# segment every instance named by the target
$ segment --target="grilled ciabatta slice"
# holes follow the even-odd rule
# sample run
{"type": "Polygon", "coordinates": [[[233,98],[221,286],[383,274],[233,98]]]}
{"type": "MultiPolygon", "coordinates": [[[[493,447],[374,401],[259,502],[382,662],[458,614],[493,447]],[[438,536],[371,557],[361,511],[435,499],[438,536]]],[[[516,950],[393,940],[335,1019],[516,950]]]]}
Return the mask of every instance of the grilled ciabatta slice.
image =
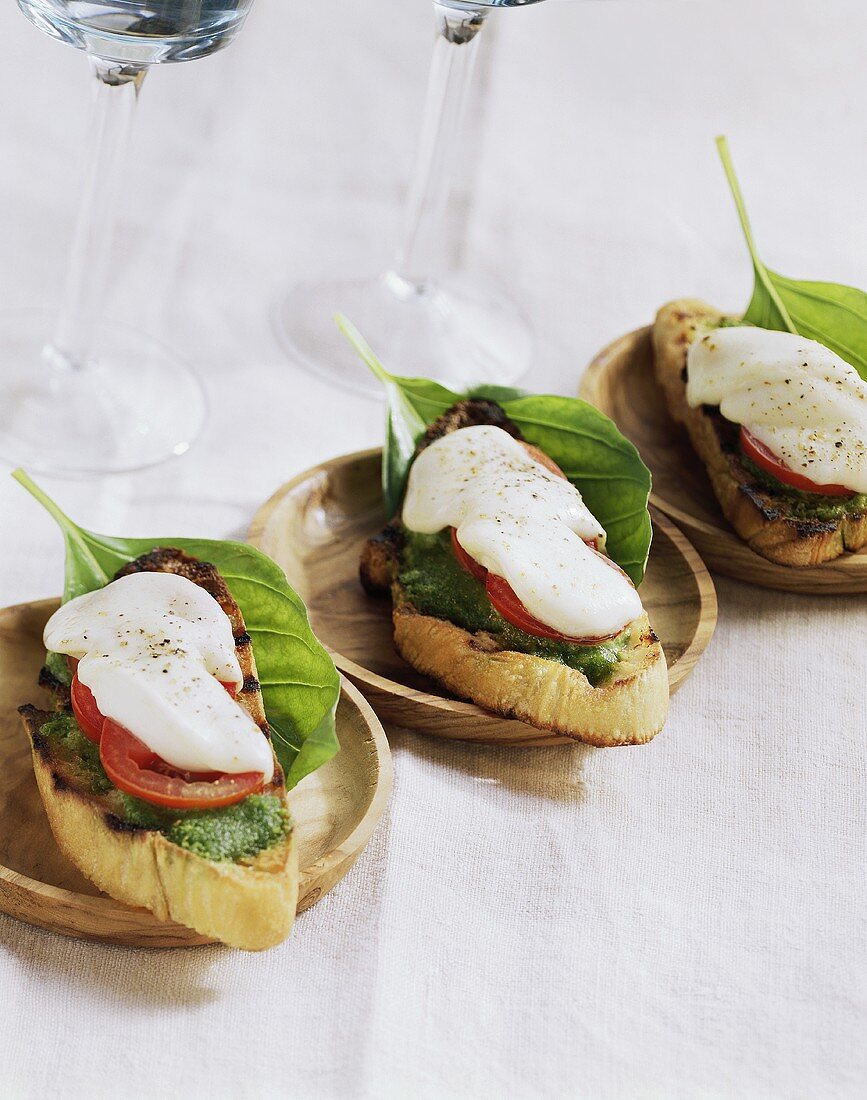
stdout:
{"type": "MultiPolygon", "coordinates": [[[[606,680],[594,687],[583,672],[552,659],[507,649],[495,635],[487,632],[471,633],[449,620],[420,612],[411,602],[399,580],[405,532],[398,518],[364,546],[360,566],[361,582],[370,595],[390,592],[393,603],[394,642],[399,653],[413,668],[439,682],[448,691],[504,717],[522,720],[536,727],[600,747],[649,742],[663,726],[668,710],[668,678],[664,653],[645,613],[629,625],[630,638],[617,665],[606,680]]],[[[498,405],[489,401],[465,400],[452,407],[428,429],[419,450],[451,431],[477,424],[494,424],[520,440],[522,435],[498,405]]],[[[525,443],[536,459],[558,472],[548,455],[525,443]]]]}
{"type": "Polygon", "coordinates": [[[738,443],[739,427],[726,420],[715,407],[691,408],[686,401],[687,353],[692,340],[720,324],[725,315],[700,300],[683,299],[668,304],[659,311],[653,329],[655,373],[672,417],[685,426],[696,453],[705,465],[715,494],[726,519],[754,551],[774,563],[789,566],[813,566],[867,545],[867,513],[861,512],[829,517],[811,516],[808,510],[793,507],[793,492],[782,485],[778,493],[764,480],[758,481],[744,465],[738,443]]]}
{"type": "MultiPolygon", "coordinates": [[[[242,949],[259,950],[278,944],[289,934],[295,917],[298,888],[297,851],[291,824],[279,840],[250,858],[234,861],[209,859],[168,839],[159,829],[131,823],[120,815],[119,792],[113,788],[93,793],[78,761],[58,740],[39,732],[56,714],[27,705],[19,709],[31,741],[34,772],[51,827],[60,849],[90,880],[117,900],[151,910],[158,919],[179,922],[207,936],[242,949]]],[[[120,570],[118,576],[138,571],[174,572],[203,587],[216,599],[231,622],[244,683],[236,698],[269,737],[250,638],[240,610],[215,567],[168,547],[142,556],[120,570]]],[[[39,681],[54,691],[60,711],[69,711],[69,690],[45,669],[39,681]]],[[[274,778],[264,791],[286,804],[285,778],[276,760],[274,778]]]]}

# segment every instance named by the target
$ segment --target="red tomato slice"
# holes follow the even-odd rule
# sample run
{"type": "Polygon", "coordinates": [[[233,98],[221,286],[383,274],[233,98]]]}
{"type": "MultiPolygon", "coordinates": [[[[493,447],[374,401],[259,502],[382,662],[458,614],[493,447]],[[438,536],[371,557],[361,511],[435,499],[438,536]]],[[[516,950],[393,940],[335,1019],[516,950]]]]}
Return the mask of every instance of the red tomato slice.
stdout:
{"type": "Polygon", "coordinates": [[[71,705],[78,724],[85,736],[93,742],[99,744],[105,719],[98,707],[95,699],[89,688],[80,681],[76,671],[73,676],[71,687],[71,705]]]}
{"type": "Polygon", "coordinates": [[[788,466],[767,447],[749,432],[747,428],[742,426],[740,432],[740,443],[744,454],[763,470],[784,484],[801,491],[829,496],[849,497],[854,495],[853,490],[839,484],[820,484],[793,470],[788,466]]]}
{"type": "Polygon", "coordinates": [[[457,536],[456,529],[452,526],[450,529],[452,549],[458,562],[465,570],[471,574],[482,583],[484,583],[489,571],[480,564],[466,552],[459,542],[457,536]]]}
{"type": "Polygon", "coordinates": [[[519,629],[536,637],[573,644],[587,646],[599,644],[616,637],[618,633],[595,637],[579,637],[564,635],[536,619],[526,608],[505,579],[489,572],[486,583],[486,590],[491,603],[501,616],[519,629]]]}
{"type": "MultiPolygon", "coordinates": [[[[450,530],[453,552],[460,565],[486,586],[486,592],[493,606],[503,618],[526,633],[542,638],[583,645],[595,645],[615,637],[617,633],[599,637],[581,638],[565,635],[547,626],[529,613],[505,579],[491,573],[464,550],[457,538],[456,530],[453,526],[450,530]]],[[[584,540],[589,547],[598,553],[598,540],[584,540]]],[[[613,561],[600,554],[611,567],[623,572],[613,561]]]]}
{"type": "Polygon", "coordinates": [[[194,773],[184,773],[173,769],[153,753],[141,740],[117,723],[106,718],[103,728],[100,746],[100,759],[110,780],[121,790],[154,804],[184,810],[209,809],[233,804],[261,790],[264,784],[263,773],[220,774],[217,778],[205,779],[194,773]]]}

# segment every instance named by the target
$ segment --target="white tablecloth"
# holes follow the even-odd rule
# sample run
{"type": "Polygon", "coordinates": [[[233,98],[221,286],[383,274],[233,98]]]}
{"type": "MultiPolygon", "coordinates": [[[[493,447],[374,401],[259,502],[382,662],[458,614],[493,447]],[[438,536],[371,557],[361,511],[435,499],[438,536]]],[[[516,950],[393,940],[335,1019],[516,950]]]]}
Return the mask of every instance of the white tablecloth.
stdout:
{"type": "MultiPolygon", "coordinates": [[[[693,678],[674,699],[666,731],[648,747],[630,750],[503,750],[446,743],[394,731],[395,792],[388,814],[351,876],[298,922],[290,942],[259,957],[219,948],[151,953],[77,943],[0,918],[0,1095],[29,1097],[284,1096],[302,1098],[852,1098],[866,1091],[864,598],[798,598],[719,581],[720,628],[693,678]]],[[[711,4],[662,3],[548,4],[505,15],[490,41],[453,220],[468,269],[504,277],[541,337],[531,386],[571,393],[591,353],[614,336],[649,319],[664,299],[694,293],[735,309],[748,300],[751,273],[712,143],[716,132],[728,132],[767,262],[788,274],[867,284],[866,10],[862,3],[740,0],[711,4]]],[[[203,440],[185,459],[137,477],[45,484],[87,526],[112,533],[242,535],[257,504],[291,474],[330,455],[379,442],[382,412],[374,403],[333,391],[283,359],[270,330],[267,311],[283,286],[323,268],[373,267],[385,258],[411,162],[431,34],[426,0],[339,0],[310,4],[260,0],[237,44],[214,59],[152,73],[142,99],[117,245],[126,258],[111,293],[110,314],[157,332],[188,354],[205,376],[215,409],[203,440]],[[257,398],[238,419],[234,399],[240,384],[257,398]]],[[[6,2],[0,16],[5,61],[0,68],[0,289],[4,306],[57,300],[89,90],[83,57],[42,37],[6,2]]],[[[53,594],[60,586],[62,554],[57,530],[16,485],[0,477],[0,605],[53,594]]]]}

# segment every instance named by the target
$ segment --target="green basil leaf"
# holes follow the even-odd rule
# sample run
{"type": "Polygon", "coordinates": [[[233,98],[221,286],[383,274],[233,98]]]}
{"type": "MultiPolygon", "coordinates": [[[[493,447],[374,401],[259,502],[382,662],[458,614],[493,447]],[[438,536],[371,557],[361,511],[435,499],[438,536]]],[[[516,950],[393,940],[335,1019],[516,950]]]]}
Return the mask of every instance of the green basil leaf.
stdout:
{"type": "Polygon", "coordinates": [[[501,404],[505,401],[524,396],[530,396],[529,392],[518,388],[490,384],[482,384],[472,388],[466,392],[466,397],[487,399],[501,404]]]}
{"type": "MultiPolygon", "coordinates": [[[[437,393],[427,391],[445,390],[436,384],[420,380],[418,390],[400,384],[402,380],[395,378],[386,371],[362,336],[346,317],[338,314],[335,319],[339,329],[385,388],[387,404],[386,442],[383,453],[382,472],[383,495],[388,517],[395,515],[401,498],[408,469],[418,441],[429,422],[418,408],[437,407],[437,393]]],[[[439,413],[435,413],[430,419],[435,419],[439,413]]]]}
{"type": "Polygon", "coordinates": [[[252,641],[268,721],[274,731],[274,750],[285,772],[289,789],[336,754],[339,748],[335,726],[335,714],[339,690],[339,677],[332,661],[311,630],[303,602],[291,588],[279,566],[259,550],[239,542],[168,537],[164,538],[121,538],[99,535],[77,526],[23,471],[17,470],[11,475],[45,507],[61,528],[67,549],[63,601],[105,586],[124,564],[158,547],[175,547],[216,566],[241,610],[252,641]]]}
{"type": "Polygon", "coordinates": [[[363,360],[387,388],[388,414],[383,461],[383,488],[388,517],[397,512],[415,449],[427,426],[460,399],[479,396],[499,403],[529,441],[539,446],[565,471],[607,533],[607,551],[638,585],[643,577],[652,537],[651,523],[647,507],[652,478],[634,446],[623,437],[609,418],[582,400],[559,396],[537,396],[509,387],[484,384],[458,394],[431,380],[402,378],[389,374],[355,328],[341,316],[337,324],[363,360]]]}
{"type": "Polygon", "coordinates": [[[856,369],[861,377],[867,380],[867,294],[855,288],[835,283],[792,280],[767,268],[758,255],[743,197],[735,173],[726,138],[718,137],[717,146],[735,203],[741,225],[754,267],[755,282],[753,295],[742,321],[762,328],[796,333],[825,345],[856,369]]]}
{"type": "MultiPolygon", "coordinates": [[[[867,294],[855,288],[833,283],[792,280],[768,270],[768,275],[785,307],[796,332],[829,348],[857,370],[862,379],[867,380],[867,294]]],[[[761,327],[780,327],[775,325],[765,325],[761,327]]]]}

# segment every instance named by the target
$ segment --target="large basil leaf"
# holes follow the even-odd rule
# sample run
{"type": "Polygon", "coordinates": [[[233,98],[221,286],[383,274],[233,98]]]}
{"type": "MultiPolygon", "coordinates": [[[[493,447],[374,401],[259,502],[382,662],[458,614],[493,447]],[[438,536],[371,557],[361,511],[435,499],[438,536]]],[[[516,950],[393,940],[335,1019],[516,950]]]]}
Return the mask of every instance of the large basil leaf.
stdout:
{"type": "Polygon", "coordinates": [[[753,295],[743,319],[747,323],[767,329],[793,332],[821,343],[835,352],[858,371],[861,377],[867,380],[867,294],[854,288],[834,283],[792,280],[766,267],[758,255],[743,197],[735,173],[726,138],[718,137],[717,144],[724,169],[733,195],[740,222],[753,264],[755,276],[753,295]]]}
{"type": "Polygon", "coordinates": [[[290,587],[281,569],[267,556],[253,547],[238,542],[179,538],[121,538],[99,535],[77,526],[21,469],[12,474],[49,512],[61,528],[67,549],[63,601],[105,586],[124,564],[158,547],[175,547],[216,566],[240,608],[252,640],[267,717],[274,734],[274,750],[285,772],[289,789],[334,756],[339,748],[335,727],[335,713],[340,681],[332,660],[311,631],[303,602],[290,587]]]}
{"type": "Polygon", "coordinates": [[[384,498],[388,517],[397,513],[416,446],[428,425],[456,402],[467,397],[482,397],[497,401],[529,442],[536,444],[564,470],[607,533],[608,554],[639,584],[643,577],[653,532],[647,507],[652,478],[635,448],[606,416],[582,400],[559,396],[539,396],[503,386],[478,386],[464,393],[456,393],[431,380],[402,378],[389,374],[357,331],[342,317],[337,322],[357,352],[387,389],[388,415],[382,469],[384,498]]]}

